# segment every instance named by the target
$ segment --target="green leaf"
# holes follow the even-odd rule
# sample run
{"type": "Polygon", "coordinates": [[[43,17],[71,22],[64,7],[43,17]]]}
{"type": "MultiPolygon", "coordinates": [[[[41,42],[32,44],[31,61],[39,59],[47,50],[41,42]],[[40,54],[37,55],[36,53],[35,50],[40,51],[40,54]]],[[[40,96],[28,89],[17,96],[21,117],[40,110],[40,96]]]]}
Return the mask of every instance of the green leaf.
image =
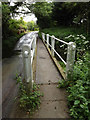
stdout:
{"type": "Polygon", "coordinates": [[[84,108],[84,105],[80,104],[80,107],[83,108],[84,108]]]}
{"type": "Polygon", "coordinates": [[[80,102],[79,100],[75,100],[74,105],[78,105],[80,102]]]}
{"type": "Polygon", "coordinates": [[[86,41],[82,44],[86,44],[90,42],[89,41],[86,41]]]}

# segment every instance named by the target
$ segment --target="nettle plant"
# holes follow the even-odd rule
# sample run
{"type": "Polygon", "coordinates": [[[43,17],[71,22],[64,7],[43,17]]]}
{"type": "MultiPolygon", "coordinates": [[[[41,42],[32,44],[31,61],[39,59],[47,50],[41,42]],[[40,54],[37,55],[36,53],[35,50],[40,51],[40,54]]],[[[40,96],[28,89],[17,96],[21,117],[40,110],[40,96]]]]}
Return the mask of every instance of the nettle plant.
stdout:
{"type": "Polygon", "coordinates": [[[28,92],[27,89],[26,85],[23,83],[20,76],[17,77],[17,82],[15,83],[19,84],[19,93],[17,98],[19,102],[19,107],[26,111],[27,113],[31,114],[35,111],[34,110],[39,108],[40,107],[40,103],[41,103],[40,97],[44,95],[39,91],[39,86],[34,83],[33,86],[33,87],[32,91],[28,92]]]}

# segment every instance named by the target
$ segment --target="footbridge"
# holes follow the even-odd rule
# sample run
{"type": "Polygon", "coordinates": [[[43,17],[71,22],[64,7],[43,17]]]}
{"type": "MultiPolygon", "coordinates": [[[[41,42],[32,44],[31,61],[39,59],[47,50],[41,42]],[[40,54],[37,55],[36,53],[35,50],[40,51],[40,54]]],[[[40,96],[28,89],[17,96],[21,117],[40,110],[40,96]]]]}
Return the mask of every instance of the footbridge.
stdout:
{"type": "MultiPolygon", "coordinates": [[[[59,89],[57,88],[58,83],[60,80],[65,79],[65,80],[68,80],[69,78],[72,77],[72,72],[73,72],[74,59],[75,59],[75,49],[76,49],[76,46],[75,43],[71,42],[68,43],[55,37],[55,36],[52,35],[52,36],[48,34],[45,34],[45,33],[41,33],[41,38],[39,38],[38,31],[32,32],[31,33],[28,33],[22,37],[15,48],[15,50],[20,50],[21,51],[21,54],[20,57],[20,66],[18,64],[19,61],[17,60],[17,65],[15,69],[18,67],[19,69],[21,68],[22,70],[19,71],[22,72],[24,82],[26,82],[28,86],[26,86],[29,87],[29,89],[32,89],[33,83],[35,82],[35,83],[40,85],[40,91],[44,93],[44,97],[43,98],[41,98],[41,105],[40,105],[40,109],[34,113],[33,116],[31,116],[31,118],[70,118],[70,116],[69,116],[69,110],[68,110],[68,106],[67,106],[67,94],[66,92],[65,89],[59,89]],[[67,46],[67,56],[66,56],[66,61],[62,58],[62,55],[60,55],[60,53],[57,52],[57,50],[56,50],[56,43],[58,41],[60,43],[61,43],[60,49],[62,48],[63,45],[66,45],[67,46]],[[58,61],[60,59],[65,64],[66,67],[66,71],[63,70],[63,68],[61,66],[58,61]],[[56,59],[55,55],[57,55],[58,56],[58,60],[56,59]],[[22,67],[21,66],[22,65],[22,67]]],[[[6,83],[9,81],[4,82],[5,83],[5,88],[3,83],[3,89],[5,89],[6,91],[8,91],[8,95],[6,96],[6,92],[3,92],[3,96],[6,96],[6,97],[3,97],[3,117],[8,117],[8,118],[29,118],[29,116],[26,115],[25,113],[23,113],[20,110],[19,111],[17,107],[18,105],[15,104],[15,103],[10,102],[10,103],[8,102],[8,99],[12,98],[13,99],[12,97],[8,97],[9,93],[11,94],[11,88],[10,91],[8,91],[8,88],[10,88],[10,84],[9,87],[6,87],[6,83]],[[6,109],[6,112],[5,112],[5,109],[6,109]],[[7,100],[7,102],[5,102],[7,100]],[[8,110],[9,107],[9,110],[8,110]]],[[[8,79],[11,80],[11,84],[13,80],[13,83],[15,82],[12,77],[12,79],[11,78],[13,75],[11,75],[11,77],[8,79]]],[[[14,94],[14,97],[16,93],[12,93],[12,94],[14,94]]],[[[13,71],[16,71],[12,69],[13,71]]],[[[5,78],[3,77],[3,79],[5,78]]],[[[12,99],[11,101],[13,101],[12,99]]],[[[17,89],[17,88],[14,88],[17,89]]],[[[15,64],[16,65],[16,63],[15,64]]],[[[15,84],[14,85],[15,86],[15,84]]]]}

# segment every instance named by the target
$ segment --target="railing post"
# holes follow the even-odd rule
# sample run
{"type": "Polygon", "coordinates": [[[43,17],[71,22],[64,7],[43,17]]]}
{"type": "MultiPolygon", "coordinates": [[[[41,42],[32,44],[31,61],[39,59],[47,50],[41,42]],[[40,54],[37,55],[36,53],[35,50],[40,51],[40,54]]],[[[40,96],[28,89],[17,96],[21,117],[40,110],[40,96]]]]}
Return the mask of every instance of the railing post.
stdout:
{"type": "Polygon", "coordinates": [[[42,37],[44,43],[45,41],[45,33],[42,33],[42,37]]]}
{"type": "Polygon", "coordinates": [[[35,33],[33,40],[33,57],[35,55],[36,43],[37,37],[35,33]]]}
{"type": "Polygon", "coordinates": [[[48,46],[49,43],[49,34],[47,34],[47,48],[49,45],[48,46]]]}
{"type": "Polygon", "coordinates": [[[51,47],[52,45],[51,52],[52,56],[54,56],[54,50],[53,50],[55,46],[55,41],[54,36],[52,36],[51,41],[51,47]]]}
{"type": "Polygon", "coordinates": [[[68,47],[67,55],[67,59],[66,72],[66,80],[68,80],[72,79],[73,71],[74,64],[75,58],[76,44],[73,42],[69,42],[68,47]]]}
{"type": "Polygon", "coordinates": [[[35,49],[36,47],[36,41],[37,39],[35,34],[34,45],[35,49]]]}
{"type": "Polygon", "coordinates": [[[30,46],[26,44],[27,45],[23,45],[22,50],[23,62],[23,66],[24,78],[24,82],[27,84],[27,88],[31,90],[32,90],[33,84],[33,76],[32,72],[33,74],[32,69],[31,56],[31,50],[30,46]]]}
{"type": "MultiPolygon", "coordinates": [[[[35,48],[35,35],[33,38],[32,48],[33,46],[33,53],[32,54],[34,58],[35,48]]],[[[32,59],[33,59],[33,58],[32,57],[32,59]]]]}

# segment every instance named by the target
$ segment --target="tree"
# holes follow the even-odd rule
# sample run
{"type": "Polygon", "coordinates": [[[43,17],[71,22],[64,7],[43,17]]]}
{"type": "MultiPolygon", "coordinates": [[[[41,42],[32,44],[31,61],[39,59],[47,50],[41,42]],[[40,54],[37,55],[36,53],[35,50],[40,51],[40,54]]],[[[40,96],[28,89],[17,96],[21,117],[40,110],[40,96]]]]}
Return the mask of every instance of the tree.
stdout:
{"type": "Polygon", "coordinates": [[[27,26],[28,30],[34,30],[35,24],[35,22],[33,21],[31,21],[27,23],[27,26]]]}
{"type": "Polygon", "coordinates": [[[11,12],[11,7],[9,3],[4,3],[6,2],[2,3],[2,52],[3,52],[2,56],[5,57],[11,55],[12,52],[14,48],[17,41],[17,39],[18,41],[21,35],[18,35],[18,28],[20,28],[20,26],[25,27],[26,25],[26,23],[22,20],[24,19],[16,20],[11,18],[11,14],[12,10],[11,12]]]}
{"type": "Polygon", "coordinates": [[[53,7],[53,3],[42,2],[38,2],[34,4],[33,4],[28,7],[31,11],[33,13],[34,13],[38,20],[37,23],[39,26],[39,27],[43,28],[52,26],[51,25],[51,19],[52,21],[51,16],[53,7]]]}
{"type": "Polygon", "coordinates": [[[54,20],[57,24],[57,25],[61,26],[59,25],[66,25],[64,26],[68,25],[69,26],[74,24],[77,25],[81,26],[82,25],[86,26],[87,29],[86,30],[88,35],[90,31],[90,2],[83,3],[83,2],[80,3],[76,2],[78,3],[74,2],[63,2],[65,3],[61,2],[61,3],[56,2],[55,4],[54,2],[54,6],[52,12],[52,16],[53,22],[54,20]]]}

